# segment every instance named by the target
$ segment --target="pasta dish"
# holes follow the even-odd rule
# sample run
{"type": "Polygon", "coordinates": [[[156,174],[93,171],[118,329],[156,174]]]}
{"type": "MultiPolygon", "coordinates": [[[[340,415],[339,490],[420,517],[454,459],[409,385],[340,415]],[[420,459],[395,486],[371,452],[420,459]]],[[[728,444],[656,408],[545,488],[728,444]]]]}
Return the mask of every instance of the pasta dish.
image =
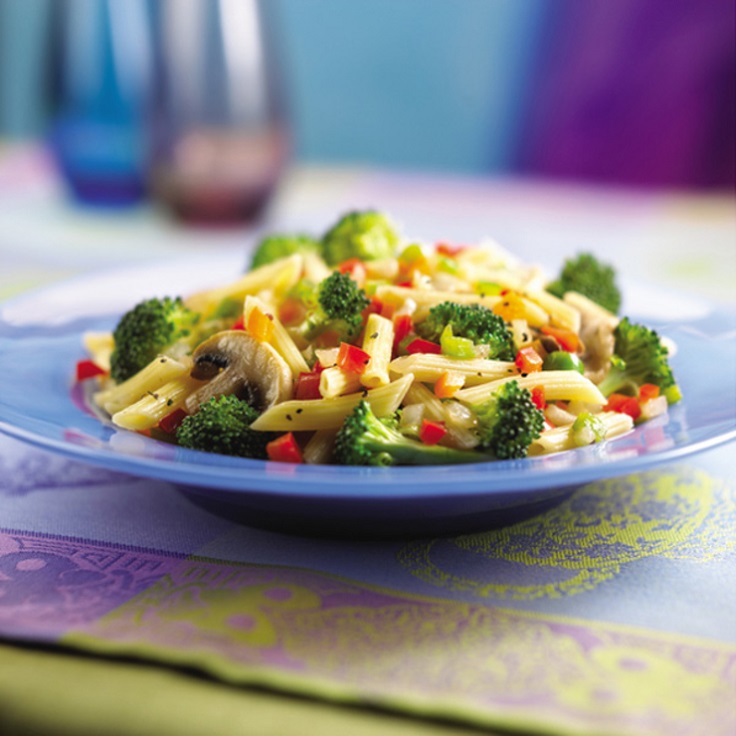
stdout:
{"type": "Polygon", "coordinates": [[[654,331],[619,314],[621,299],[613,269],[588,253],[569,258],[552,281],[539,267],[525,264],[491,240],[474,245],[419,242],[405,238],[387,215],[370,210],[346,213],[323,236],[272,235],[259,242],[248,271],[226,284],[188,295],[154,295],[126,312],[111,332],[85,334],[86,358],[77,364],[77,380],[94,381],[93,400],[115,426],[196,450],[282,462],[359,465],[426,465],[509,460],[563,451],[612,439],[661,414],[682,397],[668,362],[673,348],[654,331]]]}

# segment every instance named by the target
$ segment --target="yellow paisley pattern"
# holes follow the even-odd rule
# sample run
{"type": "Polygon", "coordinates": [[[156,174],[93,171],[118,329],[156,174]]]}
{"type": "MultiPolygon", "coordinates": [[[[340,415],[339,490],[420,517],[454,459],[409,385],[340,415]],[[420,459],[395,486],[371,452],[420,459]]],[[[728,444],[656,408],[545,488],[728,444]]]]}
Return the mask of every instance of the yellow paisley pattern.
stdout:
{"type": "Polygon", "coordinates": [[[609,480],[585,486],[551,511],[508,527],[480,534],[463,535],[450,540],[425,540],[409,543],[398,554],[399,563],[417,577],[439,588],[470,593],[482,598],[521,600],[567,596],[589,591],[618,574],[624,566],[651,556],[697,561],[711,560],[736,548],[736,538],[726,521],[732,519],[736,503],[732,490],[697,469],[679,468],[675,471],[659,471],[609,480]],[[477,569],[477,577],[467,574],[477,569]]]}

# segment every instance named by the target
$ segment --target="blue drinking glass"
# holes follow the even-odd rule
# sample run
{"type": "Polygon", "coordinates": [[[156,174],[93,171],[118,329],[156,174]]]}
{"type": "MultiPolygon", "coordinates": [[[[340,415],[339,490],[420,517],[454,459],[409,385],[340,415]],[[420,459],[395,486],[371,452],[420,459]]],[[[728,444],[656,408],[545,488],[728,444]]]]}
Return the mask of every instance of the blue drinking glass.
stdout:
{"type": "Polygon", "coordinates": [[[86,203],[104,205],[126,205],[140,201],[146,194],[147,138],[145,124],[145,113],[149,100],[152,67],[151,26],[146,0],[65,0],[56,7],[58,56],[57,61],[58,111],[52,126],[50,140],[61,174],[78,200],[86,203]]]}

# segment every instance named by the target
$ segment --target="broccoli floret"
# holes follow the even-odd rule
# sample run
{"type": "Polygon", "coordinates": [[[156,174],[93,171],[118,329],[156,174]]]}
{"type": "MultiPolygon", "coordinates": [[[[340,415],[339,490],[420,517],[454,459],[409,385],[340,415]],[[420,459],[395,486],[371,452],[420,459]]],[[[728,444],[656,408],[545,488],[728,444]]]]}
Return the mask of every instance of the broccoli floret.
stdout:
{"type": "Polygon", "coordinates": [[[197,412],[185,418],[177,429],[176,435],[177,443],[183,447],[213,453],[259,459],[266,459],[266,444],[274,438],[273,433],[250,430],[250,425],[258,416],[258,412],[245,401],[234,395],[224,395],[213,398],[201,405],[197,412]]]}
{"type": "Polygon", "coordinates": [[[614,314],[618,313],[621,305],[621,293],[616,281],[616,274],[613,267],[598,260],[593,254],[583,253],[571,259],[566,260],[558,279],[547,285],[547,291],[561,299],[567,291],[575,291],[585,296],[614,314]]]}
{"type": "Polygon", "coordinates": [[[345,420],[336,437],[334,457],[337,464],[346,465],[379,466],[408,465],[430,465],[481,462],[485,457],[479,452],[458,450],[440,445],[427,445],[404,435],[399,431],[393,418],[384,419],[376,417],[369,404],[363,399],[345,420]]]}
{"type": "Polygon", "coordinates": [[[365,293],[349,275],[335,271],[320,283],[317,289],[317,304],[311,308],[302,327],[302,333],[306,339],[311,341],[327,330],[335,330],[341,339],[350,341],[358,335],[363,325],[362,311],[371,303],[365,293]]]}
{"type": "Polygon", "coordinates": [[[480,441],[478,447],[490,451],[497,459],[517,459],[526,457],[529,445],[540,436],[544,425],[544,414],[534,403],[530,392],[519,385],[515,379],[502,384],[486,402],[474,408],[478,421],[477,433],[480,441]]]}
{"type": "Polygon", "coordinates": [[[438,343],[445,327],[451,326],[453,336],[470,339],[474,344],[484,344],[490,347],[489,358],[510,361],[514,360],[515,352],[513,337],[503,319],[488,308],[478,304],[460,304],[447,301],[430,308],[427,318],[416,326],[417,333],[424,338],[438,343]]]}
{"type": "Polygon", "coordinates": [[[627,318],[623,318],[614,331],[614,353],[609,372],[597,386],[606,397],[614,393],[626,393],[637,395],[640,387],[646,383],[657,385],[671,404],[677,401],[681,396],[668,361],[668,349],[663,345],[657,332],[640,324],[633,323],[627,318]]]}
{"type": "Polygon", "coordinates": [[[117,382],[121,382],[136,374],[160,354],[169,352],[176,344],[181,343],[187,353],[194,336],[194,329],[200,318],[199,314],[187,308],[179,297],[151,298],[140,303],[123,315],[113,332],[114,348],[111,358],[111,376],[117,382]]]}
{"type": "Polygon", "coordinates": [[[400,241],[399,235],[395,227],[385,214],[375,211],[353,211],[343,216],[324,236],[322,242],[324,258],[329,265],[335,265],[353,258],[364,260],[373,260],[392,257],[400,241]]]}
{"type": "Polygon", "coordinates": [[[251,264],[251,268],[256,268],[297,253],[311,253],[321,254],[322,247],[319,241],[307,235],[270,235],[261,240],[254,253],[251,264]]]}

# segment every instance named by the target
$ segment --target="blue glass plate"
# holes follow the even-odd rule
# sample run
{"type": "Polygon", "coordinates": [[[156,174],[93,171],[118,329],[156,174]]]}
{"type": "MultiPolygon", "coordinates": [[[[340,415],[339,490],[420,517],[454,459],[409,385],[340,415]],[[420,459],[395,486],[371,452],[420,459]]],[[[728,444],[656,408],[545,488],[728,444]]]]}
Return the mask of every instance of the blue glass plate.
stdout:
{"type": "Polygon", "coordinates": [[[689,299],[640,284],[626,284],[626,312],[674,341],[678,349],[670,361],[686,398],[669,413],[635,429],[632,433],[594,446],[540,458],[447,467],[415,468],[368,468],[289,465],[210,455],[180,448],[113,427],[93,415],[73,379],[75,362],[84,356],[81,337],[85,331],[111,329],[119,315],[142,298],[181,294],[234,279],[242,269],[242,260],[234,256],[217,256],[142,266],[86,276],[36,291],[6,303],[0,308],[0,431],[66,456],[114,470],[177,484],[194,500],[220,513],[254,524],[313,533],[379,534],[458,532],[506,522],[552,503],[578,485],[608,477],[641,471],[718,445],[736,438],[736,315],[698,300],[689,299]]]}

